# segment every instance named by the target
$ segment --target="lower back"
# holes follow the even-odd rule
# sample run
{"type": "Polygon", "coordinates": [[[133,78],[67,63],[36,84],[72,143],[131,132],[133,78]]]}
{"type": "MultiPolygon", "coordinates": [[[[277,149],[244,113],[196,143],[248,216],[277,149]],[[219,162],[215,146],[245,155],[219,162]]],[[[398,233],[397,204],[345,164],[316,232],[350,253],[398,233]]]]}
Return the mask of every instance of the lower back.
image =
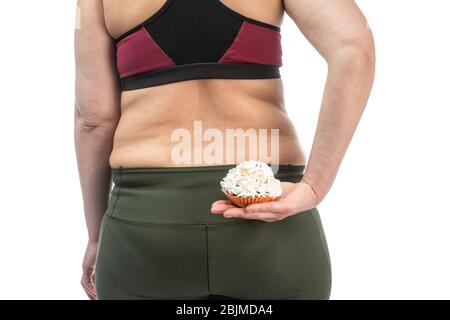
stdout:
{"type": "Polygon", "coordinates": [[[121,104],[121,118],[115,135],[113,151],[110,158],[111,167],[197,166],[230,164],[252,159],[284,164],[305,164],[305,158],[294,128],[285,111],[282,84],[280,79],[264,80],[196,80],[181,82],[140,90],[122,92],[121,104]]]}

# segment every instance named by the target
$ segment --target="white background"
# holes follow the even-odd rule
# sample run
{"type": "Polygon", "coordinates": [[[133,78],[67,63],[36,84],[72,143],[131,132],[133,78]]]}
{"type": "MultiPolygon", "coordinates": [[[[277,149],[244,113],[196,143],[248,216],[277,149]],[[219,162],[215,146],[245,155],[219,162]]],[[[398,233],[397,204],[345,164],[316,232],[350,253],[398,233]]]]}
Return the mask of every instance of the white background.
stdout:
{"type": "MultiPolygon", "coordinates": [[[[376,39],[377,55],[377,73],[373,93],[331,192],[319,207],[332,259],[333,277],[332,299],[450,299],[450,293],[450,231],[449,183],[450,179],[450,139],[449,58],[450,2],[445,0],[404,0],[390,1],[358,0],[359,4],[369,21],[376,39]]],[[[0,299],[86,299],[80,285],[81,263],[87,236],[84,221],[73,144],[74,63],[73,58],[73,37],[76,1],[49,0],[45,1],[0,1],[0,29],[2,33],[0,56],[1,151],[0,162],[0,299]]],[[[326,72],[325,63],[287,17],[283,25],[284,65],[282,71],[285,82],[287,108],[306,150],[310,149],[319,109],[326,72]]]]}

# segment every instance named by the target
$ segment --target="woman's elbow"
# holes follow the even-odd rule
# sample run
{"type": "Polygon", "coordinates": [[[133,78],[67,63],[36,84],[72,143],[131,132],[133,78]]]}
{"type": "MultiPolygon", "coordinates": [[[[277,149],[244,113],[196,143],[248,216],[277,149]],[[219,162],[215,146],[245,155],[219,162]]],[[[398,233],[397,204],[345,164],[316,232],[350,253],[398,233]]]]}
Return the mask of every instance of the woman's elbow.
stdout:
{"type": "Polygon", "coordinates": [[[363,69],[367,71],[374,69],[376,57],[374,39],[371,31],[368,29],[364,32],[360,32],[342,39],[336,41],[334,47],[325,58],[329,66],[345,67],[344,68],[357,71],[363,69]]]}
{"type": "Polygon", "coordinates": [[[108,133],[112,131],[116,128],[119,118],[119,112],[115,110],[108,108],[101,108],[93,106],[88,107],[84,106],[80,106],[77,102],[75,108],[75,121],[76,129],[85,132],[92,132],[98,133],[103,132],[108,133]]]}

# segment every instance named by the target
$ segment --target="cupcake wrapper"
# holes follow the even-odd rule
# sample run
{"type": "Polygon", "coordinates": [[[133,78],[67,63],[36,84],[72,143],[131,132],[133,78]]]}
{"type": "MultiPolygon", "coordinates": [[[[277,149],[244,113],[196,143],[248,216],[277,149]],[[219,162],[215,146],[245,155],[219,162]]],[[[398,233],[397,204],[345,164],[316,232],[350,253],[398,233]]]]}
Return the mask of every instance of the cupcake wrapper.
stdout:
{"type": "Polygon", "coordinates": [[[232,203],[240,207],[245,207],[251,204],[258,203],[260,203],[272,201],[276,199],[276,197],[267,196],[265,197],[245,196],[247,197],[240,196],[236,196],[228,194],[225,190],[222,190],[223,192],[232,203]]]}

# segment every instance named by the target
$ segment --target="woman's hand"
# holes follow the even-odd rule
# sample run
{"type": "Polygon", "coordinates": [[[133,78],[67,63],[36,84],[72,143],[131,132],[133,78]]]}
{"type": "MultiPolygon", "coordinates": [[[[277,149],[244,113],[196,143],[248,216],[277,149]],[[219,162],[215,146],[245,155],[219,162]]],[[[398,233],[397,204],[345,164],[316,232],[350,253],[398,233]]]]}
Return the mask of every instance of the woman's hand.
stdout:
{"type": "Polygon", "coordinates": [[[306,182],[302,180],[300,183],[282,182],[282,195],[274,201],[256,204],[252,204],[244,208],[237,207],[228,200],[218,200],[212,204],[211,211],[214,214],[222,214],[226,218],[238,218],[271,222],[279,221],[285,218],[313,208],[318,204],[319,200],[311,186],[306,182]]]}
{"type": "Polygon", "coordinates": [[[95,264],[96,260],[97,248],[98,247],[97,243],[93,243],[89,242],[85,253],[82,266],[83,272],[81,280],[81,284],[83,288],[91,301],[96,299],[95,283],[94,281],[95,269],[95,264]]]}

